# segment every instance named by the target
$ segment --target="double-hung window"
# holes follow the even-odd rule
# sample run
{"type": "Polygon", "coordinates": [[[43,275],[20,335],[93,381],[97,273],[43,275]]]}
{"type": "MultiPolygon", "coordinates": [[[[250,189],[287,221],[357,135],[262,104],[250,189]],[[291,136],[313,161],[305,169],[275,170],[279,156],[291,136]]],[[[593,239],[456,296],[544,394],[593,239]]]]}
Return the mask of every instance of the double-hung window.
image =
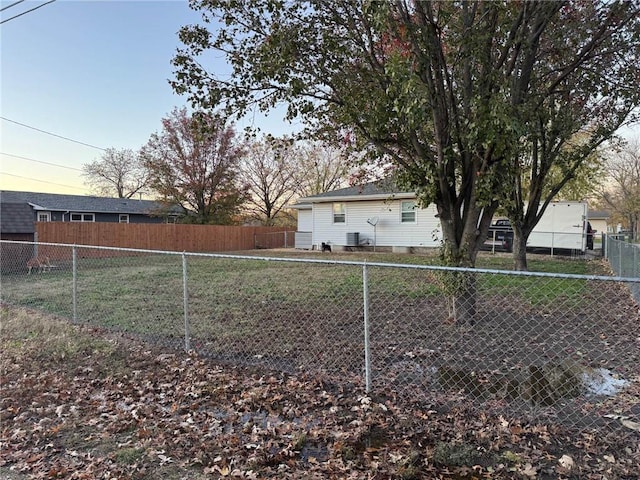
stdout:
{"type": "Polygon", "coordinates": [[[416,201],[401,201],[401,223],[416,223],[416,201]]]}
{"type": "Polygon", "coordinates": [[[345,203],[333,203],[333,223],[337,224],[338,223],[342,224],[346,223],[346,207],[345,203]]]}
{"type": "Polygon", "coordinates": [[[38,212],[37,219],[38,222],[50,222],[51,220],[51,212],[38,212]]]}
{"type": "Polygon", "coordinates": [[[119,217],[119,223],[129,223],[129,215],[127,214],[120,214],[119,217]]]}
{"type": "Polygon", "coordinates": [[[92,213],[72,213],[71,212],[70,217],[71,222],[94,222],[95,220],[95,215],[92,213]]]}

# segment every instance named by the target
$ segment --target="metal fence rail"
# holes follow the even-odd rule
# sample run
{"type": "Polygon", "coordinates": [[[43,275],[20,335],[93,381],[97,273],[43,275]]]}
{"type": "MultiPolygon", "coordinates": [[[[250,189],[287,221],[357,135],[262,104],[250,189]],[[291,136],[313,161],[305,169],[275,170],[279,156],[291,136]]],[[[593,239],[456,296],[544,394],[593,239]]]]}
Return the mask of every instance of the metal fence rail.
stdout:
{"type": "MultiPolygon", "coordinates": [[[[625,277],[640,278],[640,244],[635,244],[625,241],[625,235],[608,235],[605,241],[606,248],[605,255],[613,271],[620,277],[625,277]]],[[[640,303],[640,284],[631,282],[628,285],[636,301],[640,303]]]]}
{"type": "Polygon", "coordinates": [[[548,274],[396,264],[335,261],[330,258],[304,259],[181,253],[2,241],[2,301],[67,316],[77,323],[96,325],[125,332],[166,347],[193,350],[218,362],[329,375],[340,381],[357,382],[373,393],[391,392],[399,399],[445,404],[462,401],[484,412],[528,415],[581,427],[602,424],[615,409],[616,394],[640,379],[637,338],[640,313],[628,290],[640,286],[637,278],[548,274]]]}

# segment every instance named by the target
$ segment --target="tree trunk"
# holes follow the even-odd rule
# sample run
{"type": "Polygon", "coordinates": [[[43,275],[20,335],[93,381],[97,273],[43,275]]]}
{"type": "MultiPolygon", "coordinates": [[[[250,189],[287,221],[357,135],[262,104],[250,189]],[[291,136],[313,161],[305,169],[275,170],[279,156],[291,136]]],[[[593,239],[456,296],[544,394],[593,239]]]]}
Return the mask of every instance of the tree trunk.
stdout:
{"type": "Polygon", "coordinates": [[[473,325],[475,321],[477,297],[476,274],[468,272],[461,272],[458,274],[463,276],[463,281],[459,290],[453,294],[451,302],[453,306],[452,316],[456,323],[466,323],[473,325]]]}
{"type": "Polygon", "coordinates": [[[526,254],[526,250],[527,236],[524,235],[522,231],[518,231],[518,229],[514,228],[513,242],[513,246],[514,269],[517,271],[528,271],[527,259],[526,254]]]}
{"type": "MultiPolygon", "coordinates": [[[[438,275],[443,291],[448,298],[449,315],[450,321],[457,323],[466,323],[473,325],[475,320],[477,297],[477,281],[475,272],[441,271],[438,275]]],[[[442,249],[442,258],[445,266],[474,268],[478,250],[481,243],[480,239],[487,235],[485,230],[484,235],[475,229],[468,235],[463,235],[463,240],[459,243],[455,241],[455,232],[443,223],[444,242],[442,249]]]]}

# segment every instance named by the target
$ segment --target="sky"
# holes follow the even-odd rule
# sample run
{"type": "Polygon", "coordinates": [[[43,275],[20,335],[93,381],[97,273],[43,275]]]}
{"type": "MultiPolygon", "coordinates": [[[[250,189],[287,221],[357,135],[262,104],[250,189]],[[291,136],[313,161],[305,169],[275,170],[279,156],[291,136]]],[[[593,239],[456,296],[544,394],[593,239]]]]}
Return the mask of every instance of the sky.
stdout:
{"type": "MultiPolygon", "coordinates": [[[[186,0],[58,0],[0,25],[0,113],[0,189],[83,195],[91,193],[81,174],[82,165],[101,158],[102,150],[90,147],[140,149],[151,135],[161,130],[161,119],[177,107],[188,105],[186,98],[175,95],[168,82],[174,70],[170,62],[180,44],[177,33],[181,26],[198,22],[200,15],[189,8],[186,0]],[[69,140],[42,133],[32,128],[56,134],[69,140]],[[85,146],[70,140],[92,145],[85,146]]],[[[282,115],[273,114],[268,117],[258,116],[237,123],[239,129],[257,122],[264,132],[279,135],[291,132],[293,128],[282,120],[282,115]]],[[[27,0],[10,7],[18,0],[0,0],[0,22],[44,3],[49,0],[27,0]]],[[[230,71],[222,58],[211,58],[211,65],[219,72],[230,71]]]]}
{"type": "MultiPolygon", "coordinates": [[[[153,133],[161,130],[161,119],[177,107],[187,105],[186,98],[175,95],[167,81],[174,75],[170,60],[180,45],[177,34],[181,26],[199,22],[199,14],[189,9],[187,0],[58,0],[45,5],[50,0],[0,0],[0,22],[0,78],[0,189],[84,195],[91,193],[81,174],[82,165],[99,159],[104,148],[141,148],[153,133]],[[40,5],[44,6],[8,21],[8,19],[40,5]],[[42,133],[33,128],[65,137],[69,140],[42,133]]],[[[237,123],[238,130],[250,125],[260,127],[263,132],[279,136],[297,129],[282,120],[283,114],[276,112],[267,117],[256,115],[237,123]]],[[[223,58],[210,56],[207,60],[217,73],[230,73],[223,58]]],[[[640,136],[640,127],[622,132],[627,137],[640,136]]]]}

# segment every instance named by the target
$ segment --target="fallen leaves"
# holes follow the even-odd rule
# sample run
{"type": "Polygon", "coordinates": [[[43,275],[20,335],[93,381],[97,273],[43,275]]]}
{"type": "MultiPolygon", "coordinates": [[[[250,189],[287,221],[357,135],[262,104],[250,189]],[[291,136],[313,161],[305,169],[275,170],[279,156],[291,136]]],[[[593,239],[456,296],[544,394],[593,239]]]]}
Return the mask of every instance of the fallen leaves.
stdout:
{"type": "Polygon", "coordinates": [[[320,376],[290,375],[216,365],[194,355],[156,351],[145,344],[104,332],[70,327],[74,335],[89,343],[92,337],[107,338],[111,349],[103,354],[67,356],[63,365],[46,361],[36,346],[12,350],[0,359],[3,376],[0,409],[0,464],[36,478],[105,479],[169,478],[169,471],[177,478],[211,479],[216,478],[386,478],[557,478],[569,474],[587,478],[623,478],[640,463],[640,449],[634,421],[629,417],[619,418],[625,432],[608,430],[577,432],[507,414],[493,416],[460,403],[457,397],[453,401],[422,405],[398,401],[391,390],[385,395],[367,395],[359,385],[320,376]]]}
{"type": "Polygon", "coordinates": [[[575,466],[575,463],[571,456],[565,454],[560,457],[559,461],[558,462],[560,466],[568,471],[572,470],[575,466]]]}

